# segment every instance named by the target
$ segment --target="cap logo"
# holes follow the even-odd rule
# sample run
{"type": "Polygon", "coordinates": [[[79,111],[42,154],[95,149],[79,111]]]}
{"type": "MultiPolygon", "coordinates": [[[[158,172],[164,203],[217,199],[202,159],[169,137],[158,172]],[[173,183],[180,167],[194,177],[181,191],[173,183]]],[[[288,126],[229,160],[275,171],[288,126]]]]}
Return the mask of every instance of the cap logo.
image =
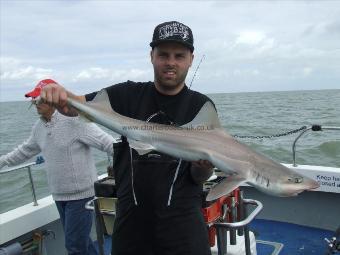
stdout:
{"type": "Polygon", "coordinates": [[[165,25],[159,28],[159,39],[163,40],[173,36],[179,36],[185,41],[189,39],[189,34],[188,27],[182,24],[174,22],[175,23],[165,25]]]}
{"type": "Polygon", "coordinates": [[[176,42],[190,49],[191,53],[192,52],[194,51],[194,47],[193,43],[194,43],[193,35],[191,29],[187,26],[177,21],[168,21],[170,22],[165,22],[160,24],[155,27],[150,45],[153,48],[158,45],[165,42],[176,42]]]}
{"type": "Polygon", "coordinates": [[[40,81],[37,87],[43,88],[45,86],[51,83],[50,80],[43,80],[41,81],[40,81]]]}

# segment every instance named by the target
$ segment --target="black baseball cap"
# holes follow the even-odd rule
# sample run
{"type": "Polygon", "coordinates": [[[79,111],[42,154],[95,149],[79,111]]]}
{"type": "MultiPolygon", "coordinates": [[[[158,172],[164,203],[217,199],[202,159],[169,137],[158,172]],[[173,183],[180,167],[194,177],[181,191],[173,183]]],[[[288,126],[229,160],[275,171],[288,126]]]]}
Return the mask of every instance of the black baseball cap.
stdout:
{"type": "Polygon", "coordinates": [[[191,29],[187,26],[179,22],[175,21],[171,21],[169,22],[165,22],[160,24],[155,27],[153,35],[152,41],[149,45],[153,48],[161,43],[166,42],[176,42],[181,44],[189,48],[192,52],[194,51],[194,47],[193,43],[194,43],[193,35],[191,29]]]}

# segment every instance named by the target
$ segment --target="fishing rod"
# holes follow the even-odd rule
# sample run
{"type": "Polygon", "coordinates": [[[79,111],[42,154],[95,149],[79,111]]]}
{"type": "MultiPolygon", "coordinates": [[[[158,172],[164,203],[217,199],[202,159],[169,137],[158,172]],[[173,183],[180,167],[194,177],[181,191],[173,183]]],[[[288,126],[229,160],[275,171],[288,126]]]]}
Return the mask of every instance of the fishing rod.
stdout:
{"type": "Polygon", "coordinates": [[[199,69],[200,66],[202,62],[205,57],[205,53],[201,58],[201,59],[195,71],[192,79],[190,83],[189,88],[190,89],[195,78],[196,74],[199,69]]]}

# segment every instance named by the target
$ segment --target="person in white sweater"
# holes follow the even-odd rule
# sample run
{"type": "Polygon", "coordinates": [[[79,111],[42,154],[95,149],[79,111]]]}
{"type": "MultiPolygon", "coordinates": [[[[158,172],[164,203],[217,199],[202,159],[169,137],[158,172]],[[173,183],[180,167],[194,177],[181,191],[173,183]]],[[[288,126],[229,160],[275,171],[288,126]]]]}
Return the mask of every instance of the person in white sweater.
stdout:
{"type": "MultiPolygon", "coordinates": [[[[89,236],[92,224],[93,211],[85,210],[85,203],[94,197],[94,183],[97,179],[97,173],[94,160],[92,156],[90,147],[94,147],[109,154],[113,154],[113,144],[116,140],[93,123],[86,123],[80,120],[79,117],[68,117],[61,114],[52,106],[45,103],[35,103],[40,119],[36,121],[33,127],[29,138],[15,149],[7,154],[0,157],[0,167],[17,165],[33,157],[41,152],[46,162],[46,169],[49,188],[58,209],[65,233],[65,245],[69,255],[92,255],[97,253],[92,241],[89,236]]],[[[32,97],[34,104],[34,99],[40,95],[41,88],[47,83],[43,81],[39,82],[35,89],[24,96],[28,97],[32,97]]]]}

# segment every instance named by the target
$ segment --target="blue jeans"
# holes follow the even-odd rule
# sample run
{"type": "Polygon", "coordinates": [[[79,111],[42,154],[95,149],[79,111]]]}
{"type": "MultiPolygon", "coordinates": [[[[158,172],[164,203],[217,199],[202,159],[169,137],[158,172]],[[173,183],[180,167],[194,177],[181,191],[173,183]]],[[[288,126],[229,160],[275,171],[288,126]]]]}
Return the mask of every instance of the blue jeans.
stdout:
{"type": "Polygon", "coordinates": [[[93,198],[86,198],[86,199],[67,201],[55,201],[65,233],[65,245],[69,255],[96,255],[98,254],[90,237],[91,225],[92,227],[93,212],[89,210],[85,209],[85,203],[93,198]]]}

